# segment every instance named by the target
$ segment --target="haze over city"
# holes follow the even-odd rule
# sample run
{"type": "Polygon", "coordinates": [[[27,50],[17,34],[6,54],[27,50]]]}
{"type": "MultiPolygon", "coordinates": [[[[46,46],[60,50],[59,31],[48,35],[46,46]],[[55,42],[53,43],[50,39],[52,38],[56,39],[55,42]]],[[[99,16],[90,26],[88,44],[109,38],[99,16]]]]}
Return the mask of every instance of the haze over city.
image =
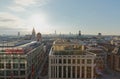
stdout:
{"type": "Polygon", "coordinates": [[[120,30],[119,32],[120,26],[120,1],[116,0],[115,1],[111,0],[0,0],[0,79],[120,79],[120,30]]]}
{"type": "Polygon", "coordinates": [[[69,34],[69,32],[73,33],[77,33],[79,29],[80,30],[81,30],[83,34],[93,34],[95,35],[100,32],[105,35],[119,35],[120,33],[119,31],[120,27],[120,15],[119,17],[120,11],[120,1],[118,0],[112,1],[114,0],[0,0],[0,8],[1,6],[0,13],[0,34],[11,34],[15,35],[17,32],[21,32],[21,34],[26,34],[30,33],[33,27],[35,28],[37,32],[40,32],[44,34],[54,33],[55,29],[59,35],[61,33],[69,34]]]}

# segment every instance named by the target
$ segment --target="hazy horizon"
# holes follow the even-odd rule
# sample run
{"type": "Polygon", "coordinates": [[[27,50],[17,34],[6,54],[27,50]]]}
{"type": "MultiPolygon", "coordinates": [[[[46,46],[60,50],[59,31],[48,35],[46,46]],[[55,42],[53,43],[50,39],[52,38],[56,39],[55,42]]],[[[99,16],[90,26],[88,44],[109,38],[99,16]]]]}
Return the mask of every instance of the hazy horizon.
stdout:
{"type": "Polygon", "coordinates": [[[23,35],[27,34],[31,34],[33,27],[35,28],[36,32],[40,32],[43,34],[53,34],[55,31],[56,29],[57,34],[69,34],[70,32],[74,34],[77,34],[80,29],[82,33],[83,34],[98,35],[96,34],[101,33],[104,35],[120,35],[120,30],[119,32],[120,26],[120,15],[119,17],[120,11],[120,1],[118,0],[115,1],[111,0],[0,0],[0,8],[1,6],[0,13],[0,35],[4,35],[2,34],[9,35],[17,35],[18,31],[19,32],[23,35]]]}

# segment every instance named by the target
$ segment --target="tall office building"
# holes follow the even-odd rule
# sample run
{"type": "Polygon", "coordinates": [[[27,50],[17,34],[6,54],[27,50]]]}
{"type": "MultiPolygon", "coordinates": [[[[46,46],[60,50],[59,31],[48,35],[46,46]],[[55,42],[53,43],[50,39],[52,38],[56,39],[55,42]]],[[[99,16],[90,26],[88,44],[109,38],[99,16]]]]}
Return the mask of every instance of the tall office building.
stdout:
{"type": "Polygon", "coordinates": [[[96,79],[95,74],[95,64],[96,66],[95,62],[96,54],[90,52],[84,51],[84,46],[81,45],[77,43],[69,41],[63,40],[58,40],[54,42],[53,45],[49,54],[49,79],[96,79]]]}
{"type": "Polygon", "coordinates": [[[20,32],[18,32],[18,37],[20,37],[20,32]]]}
{"type": "Polygon", "coordinates": [[[81,36],[81,31],[79,29],[79,36],[81,36]]]}

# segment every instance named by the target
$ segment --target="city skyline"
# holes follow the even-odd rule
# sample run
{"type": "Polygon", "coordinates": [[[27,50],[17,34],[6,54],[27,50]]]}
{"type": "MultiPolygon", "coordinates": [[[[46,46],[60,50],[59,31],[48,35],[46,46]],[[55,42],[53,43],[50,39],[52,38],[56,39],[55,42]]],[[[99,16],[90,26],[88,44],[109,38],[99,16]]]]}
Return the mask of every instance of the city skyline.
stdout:
{"type": "Polygon", "coordinates": [[[58,34],[62,33],[65,34],[69,34],[70,32],[75,34],[78,33],[79,30],[81,30],[82,34],[90,34],[97,35],[99,32],[103,34],[104,35],[120,35],[119,28],[120,30],[120,25],[119,20],[120,22],[120,15],[119,17],[120,11],[119,12],[120,6],[120,1],[104,0],[99,1],[97,0],[91,0],[93,1],[85,0],[61,0],[1,0],[0,3],[0,8],[1,6],[0,13],[0,35],[3,34],[11,34],[15,35],[19,32],[22,34],[27,34],[31,33],[32,28],[34,27],[37,33],[38,32],[42,32],[40,33],[45,34],[54,33],[56,29],[56,33],[58,34]]]}

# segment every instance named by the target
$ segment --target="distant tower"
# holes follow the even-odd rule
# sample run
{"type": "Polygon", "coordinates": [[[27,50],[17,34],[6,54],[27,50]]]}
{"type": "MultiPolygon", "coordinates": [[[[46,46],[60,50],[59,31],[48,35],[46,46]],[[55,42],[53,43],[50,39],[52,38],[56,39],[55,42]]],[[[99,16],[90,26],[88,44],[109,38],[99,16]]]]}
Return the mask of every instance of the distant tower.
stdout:
{"type": "Polygon", "coordinates": [[[55,36],[57,34],[55,29],[55,36]]]}
{"type": "Polygon", "coordinates": [[[31,39],[34,40],[35,40],[36,34],[35,29],[33,27],[31,39]]]}
{"type": "Polygon", "coordinates": [[[42,37],[41,33],[37,33],[37,42],[38,42],[42,41],[42,37]]]}
{"type": "Polygon", "coordinates": [[[18,32],[18,37],[20,37],[20,32],[18,32]]]}
{"type": "Polygon", "coordinates": [[[98,36],[102,36],[102,34],[100,33],[98,33],[98,36]]]}
{"type": "Polygon", "coordinates": [[[79,29],[79,36],[81,36],[81,31],[79,29]]]}

